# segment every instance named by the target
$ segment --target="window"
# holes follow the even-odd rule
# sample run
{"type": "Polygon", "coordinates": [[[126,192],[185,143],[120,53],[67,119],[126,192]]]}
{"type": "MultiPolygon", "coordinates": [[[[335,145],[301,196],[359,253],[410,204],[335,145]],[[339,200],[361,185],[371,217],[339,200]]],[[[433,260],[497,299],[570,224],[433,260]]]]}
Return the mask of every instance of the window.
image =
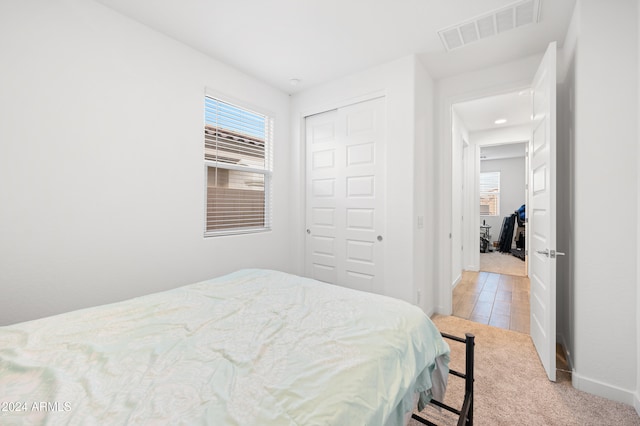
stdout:
{"type": "Polygon", "coordinates": [[[500,182],[500,172],[484,172],[480,174],[480,216],[499,216],[500,182]]]}
{"type": "Polygon", "coordinates": [[[271,229],[271,192],[273,120],[269,117],[205,95],[204,157],[206,172],[206,207],[205,236],[262,231],[271,229]]]}

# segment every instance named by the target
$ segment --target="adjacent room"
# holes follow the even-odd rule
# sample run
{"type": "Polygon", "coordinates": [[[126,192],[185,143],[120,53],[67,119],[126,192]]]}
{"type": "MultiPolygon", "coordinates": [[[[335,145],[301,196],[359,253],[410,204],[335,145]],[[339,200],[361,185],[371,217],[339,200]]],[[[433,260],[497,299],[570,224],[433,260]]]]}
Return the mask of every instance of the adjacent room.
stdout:
{"type": "Polygon", "coordinates": [[[460,165],[452,169],[453,181],[461,186],[460,203],[453,206],[461,211],[460,251],[456,246],[458,240],[454,241],[452,257],[458,276],[453,291],[453,315],[466,319],[528,334],[530,330],[530,283],[528,278],[526,236],[526,207],[528,196],[528,152],[532,131],[531,88],[525,88],[517,91],[460,102],[453,105],[452,158],[460,165]]]}
{"type": "Polygon", "coordinates": [[[421,424],[640,424],[640,148],[640,7],[636,0],[399,0],[314,0],[157,2],[150,0],[1,0],[0,5],[0,399],[0,424],[353,424],[417,426],[421,424]],[[620,227],[602,219],[603,207],[625,219],[620,227]]]}

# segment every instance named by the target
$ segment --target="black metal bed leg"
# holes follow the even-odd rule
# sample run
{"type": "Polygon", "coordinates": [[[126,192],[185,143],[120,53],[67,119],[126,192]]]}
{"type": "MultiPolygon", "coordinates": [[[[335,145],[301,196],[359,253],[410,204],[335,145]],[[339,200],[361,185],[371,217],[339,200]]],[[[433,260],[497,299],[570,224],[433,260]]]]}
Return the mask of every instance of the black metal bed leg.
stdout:
{"type": "Polygon", "coordinates": [[[474,354],[475,336],[470,333],[466,333],[464,339],[454,337],[453,340],[465,343],[465,370],[464,374],[450,370],[451,373],[459,377],[463,377],[465,381],[465,390],[463,404],[461,410],[459,411],[460,415],[457,426],[473,426],[474,385],[474,354]]]}
{"type": "MultiPolygon", "coordinates": [[[[469,332],[465,334],[466,339],[440,332],[444,338],[465,344],[465,373],[450,369],[449,373],[465,380],[465,389],[462,407],[460,410],[433,399],[431,401],[432,404],[455,414],[459,416],[457,426],[473,426],[474,378],[474,354],[475,336],[469,332]]],[[[438,426],[426,419],[413,413],[411,417],[419,422],[428,426],[438,426]]]]}
{"type": "Polygon", "coordinates": [[[466,340],[465,379],[465,394],[470,396],[469,405],[467,413],[467,426],[473,426],[474,398],[474,354],[475,336],[470,333],[465,333],[466,340]]]}

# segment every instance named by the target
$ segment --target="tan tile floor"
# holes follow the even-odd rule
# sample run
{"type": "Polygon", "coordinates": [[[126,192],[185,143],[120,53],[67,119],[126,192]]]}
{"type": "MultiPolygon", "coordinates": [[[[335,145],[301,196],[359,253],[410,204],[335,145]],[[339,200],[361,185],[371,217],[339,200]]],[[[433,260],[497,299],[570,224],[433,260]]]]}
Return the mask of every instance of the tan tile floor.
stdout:
{"type": "Polygon", "coordinates": [[[527,277],[500,274],[489,272],[470,272],[464,271],[460,282],[453,291],[453,315],[476,322],[486,324],[527,334],[530,332],[529,317],[530,283],[527,277]]]}

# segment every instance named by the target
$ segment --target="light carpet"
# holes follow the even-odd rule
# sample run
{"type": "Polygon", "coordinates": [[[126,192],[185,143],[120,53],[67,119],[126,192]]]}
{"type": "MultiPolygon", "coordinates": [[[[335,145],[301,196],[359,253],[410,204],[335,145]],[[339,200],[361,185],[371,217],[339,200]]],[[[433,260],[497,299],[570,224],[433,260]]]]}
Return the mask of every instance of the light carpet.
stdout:
{"type": "MultiPolygon", "coordinates": [[[[458,336],[470,332],[476,336],[475,355],[475,394],[474,425],[573,425],[577,426],[592,425],[640,425],[640,420],[633,407],[579,391],[572,387],[569,374],[559,371],[556,384],[549,381],[536,353],[529,335],[480,324],[455,317],[437,315],[432,319],[441,331],[458,336]]],[[[461,406],[464,390],[464,380],[450,375],[445,402],[457,408],[461,406]]],[[[431,406],[423,411],[428,419],[440,425],[455,425],[457,419],[445,411],[439,411],[431,406]]],[[[464,371],[464,344],[448,341],[452,350],[451,367],[459,371],[464,371]]],[[[410,426],[421,426],[419,422],[411,419],[410,426]]]]}
{"type": "Polygon", "coordinates": [[[490,252],[488,253],[480,253],[480,271],[490,272],[510,275],[523,276],[527,276],[526,263],[520,259],[510,254],[497,252],[490,252]]]}

